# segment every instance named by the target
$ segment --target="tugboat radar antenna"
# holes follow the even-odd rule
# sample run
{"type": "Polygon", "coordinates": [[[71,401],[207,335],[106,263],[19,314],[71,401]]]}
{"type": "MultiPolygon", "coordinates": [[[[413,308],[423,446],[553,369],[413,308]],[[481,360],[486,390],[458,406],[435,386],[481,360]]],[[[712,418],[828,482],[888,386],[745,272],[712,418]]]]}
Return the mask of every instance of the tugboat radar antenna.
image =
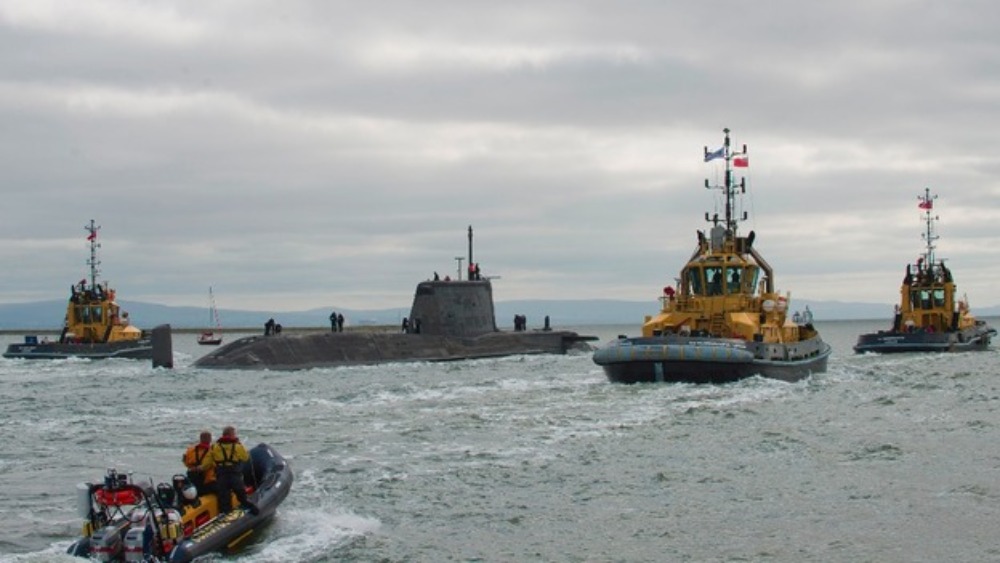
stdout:
{"type": "MultiPolygon", "coordinates": [[[[745,178],[741,178],[739,185],[735,181],[733,170],[733,162],[736,157],[747,158],[747,146],[743,145],[742,152],[734,153],[732,149],[729,129],[724,127],[724,145],[716,151],[709,151],[708,147],[704,147],[704,158],[706,162],[720,158],[724,160],[725,165],[724,184],[720,186],[712,186],[707,178],[704,185],[708,189],[719,189],[723,191],[725,200],[725,227],[730,236],[735,236],[738,222],[747,220],[746,211],[739,217],[735,209],[735,201],[737,190],[745,194],[745,178]]],[[[719,220],[718,213],[711,216],[706,212],[706,221],[718,224],[719,220]]]]}
{"type": "Polygon", "coordinates": [[[98,230],[102,227],[95,225],[93,218],[89,225],[85,225],[85,229],[88,233],[87,239],[90,244],[90,257],[87,263],[90,268],[90,276],[91,288],[97,288],[97,275],[99,271],[98,267],[101,263],[97,258],[97,249],[101,246],[97,239],[98,230]]]}
{"type": "Polygon", "coordinates": [[[922,235],[926,243],[926,251],[924,255],[925,259],[929,267],[933,267],[935,260],[934,251],[935,247],[934,243],[939,237],[934,230],[934,223],[940,218],[933,214],[933,201],[937,199],[937,195],[931,195],[929,188],[925,188],[925,194],[918,197],[919,202],[918,207],[923,210],[925,214],[925,233],[922,235]]]}

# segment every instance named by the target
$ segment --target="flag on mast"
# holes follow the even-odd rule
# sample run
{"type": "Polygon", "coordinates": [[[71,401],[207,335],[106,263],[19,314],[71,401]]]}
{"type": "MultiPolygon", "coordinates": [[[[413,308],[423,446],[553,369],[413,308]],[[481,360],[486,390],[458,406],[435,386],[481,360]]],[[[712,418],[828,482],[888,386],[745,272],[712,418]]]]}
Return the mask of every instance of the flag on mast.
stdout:
{"type": "Polygon", "coordinates": [[[704,162],[708,162],[717,158],[723,158],[725,155],[725,147],[721,147],[717,150],[712,152],[705,152],[704,162]]]}
{"type": "Polygon", "coordinates": [[[734,167],[749,167],[749,156],[745,154],[734,155],[733,162],[734,167]]]}
{"type": "Polygon", "coordinates": [[[931,210],[933,207],[933,201],[929,199],[922,199],[920,203],[918,205],[919,208],[923,210],[931,210]]]}

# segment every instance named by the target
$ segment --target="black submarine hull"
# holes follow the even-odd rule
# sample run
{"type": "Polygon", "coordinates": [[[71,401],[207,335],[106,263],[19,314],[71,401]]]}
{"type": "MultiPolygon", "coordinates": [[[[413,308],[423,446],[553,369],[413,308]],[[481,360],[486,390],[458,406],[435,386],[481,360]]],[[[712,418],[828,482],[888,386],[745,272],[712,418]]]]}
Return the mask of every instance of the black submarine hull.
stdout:
{"type": "Polygon", "coordinates": [[[587,350],[586,341],[594,339],[571,331],[534,331],[530,332],[495,332],[472,337],[460,337],[440,335],[393,333],[321,333],[246,337],[230,343],[197,360],[193,366],[200,368],[223,369],[294,370],[315,368],[405,362],[441,362],[526,354],[564,354],[574,349],[587,350]]]}
{"type": "Polygon", "coordinates": [[[424,281],[417,285],[408,321],[409,332],[370,332],[360,331],[301,334],[285,334],[246,337],[227,344],[196,361],[194,367],[214,369],[289,370],[402,362],[440,362],[528,354],[564,354],[573,349],[588,351],[592,349],[586,342],[598,339],[563,330],[499,331],[496,325],[491,281],[478,279],[463,281],[424,281]]]}

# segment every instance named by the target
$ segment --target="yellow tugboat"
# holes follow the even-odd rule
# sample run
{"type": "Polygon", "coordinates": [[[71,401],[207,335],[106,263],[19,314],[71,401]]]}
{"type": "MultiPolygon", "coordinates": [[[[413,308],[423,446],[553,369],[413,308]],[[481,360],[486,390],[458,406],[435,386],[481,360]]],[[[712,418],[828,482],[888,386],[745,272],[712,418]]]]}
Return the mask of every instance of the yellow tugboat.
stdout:
{"type": "Polygon", "coordinates": [[[987,349],[996,330],[983,321],[977,319],[971,313],[966,299],[956,300],[956,285],[951,272],[941,260],[936,262],[934,242],[940,237],[935,234],[934,223],[939,219],[933,212],[933,203],[937,196],[931,196],[929,188],[925,188],[925,194],[918,197],[918,207],[923,210],[926,230],[922,235],[926,244],[925,251],[914,264],[907,264],[903,281],[900,288],[900,303],[896,306],[892,329],[860,335],[854,349],[857,353],[872,352],[884,353],[903,352],[954,352],[987,349]]]}
{"type": "Polygon", "coordinates": [[[732,168],[749,166],[746,145],[739,153],[733,153],[728,129],[724,129],[724,145],[716,151],[705,150],[705,163],[721,158],[725,164],[724,186],[711,186],[706,179],[705,187],[722,190],[725,202],[725,217],[705,215],[712,227],[708,235],[699,230],[696,249],[680,273],[678,290],[668,285],[661,299],[663,308],[658,315],[646,317],[641,337],[622,337],[594,351],[593,362],[602,366],[610,381],[622,383],[659,382],[724,383],[756,375],[788,381],[796,381],[814,373],[824,372],[831,349],[813,326],[810,312],[789,314],[790,295],[777,292],[772,268],[754,248],[755,232],[744,237],[737,234],[738,223],[747,219],[747,214],[738,215],[735,208],[736,196],[745,192],[745,179],[736,184],[732,168]]]}
{"type": "Polygon", "coordinates": [[[48,341],[33,335],[25,337],[22,343],[10,344],[3,356],[7,358],[46,359],[58,359],[76,357],[95,359],[116,358],[150,359],[152,355],[152,345],[148,334],[130,324],[128,316],[115,301],[115,292],[106,284],[97,283],[97,249],[100,245],[97,241],[98,228],[92,219],[86,228],[90,245],[90,258],[87,263],[90,267],[90,284],[84,279],[72,286],[64,324],[58,341],[48,341]]]}

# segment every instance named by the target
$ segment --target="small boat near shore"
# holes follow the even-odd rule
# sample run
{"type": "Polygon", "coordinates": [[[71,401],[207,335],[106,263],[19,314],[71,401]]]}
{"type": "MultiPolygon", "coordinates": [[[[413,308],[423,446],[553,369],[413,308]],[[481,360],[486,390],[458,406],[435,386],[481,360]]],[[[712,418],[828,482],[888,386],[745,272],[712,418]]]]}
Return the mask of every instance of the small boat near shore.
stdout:
{"type": "Polygon", "coordinates": [[[214,332],[210,331],[205,331],[198,335],[197,342],[200,345],[205,345],[216,346],[221,344],[223,340],[222,336],[214,332]]]}
{"type": "Polygon", "coordinates": [[[212,330],[207,330],[198,335],[197,342],[200,345],[212,345],[216,346],[221,344],[223,340],[222,330],[217,309],[215,304],[214,295],[210,286],[209,291],[209,309],[210,321],[216,329],[212,330]]]}
{"type": "Polygon", "coordinates": [[[258,508],[255,514],[234,500],[232,506],[240,508],[220,514],[215,493],[198,496],[184,474],[175,475],[170,483],[137,483],[128,475],[110,468],[100,483],[82,483],[77,487],[79,513],[84,520],[81,537],[68,548],[67,554],[102,561],[168,561],[172,563],[185,563],[206,555],[237,550],[273,519],[278,507],[287,496],[294,478],[292,470],[285,459],[267,444],[259,444],[249,451],[250,461],[244,471],[244,480],[248,489],[248,499],[258,508]]]}
{"type": "Polygon", "coordinates": [[[955,352],[987,350],[997,330],[971,313],[967,298],[956,299],[957,287],[951,270],[946,267],[944,261],[935,257],[935,242],[939,237],[935,232],[934,225],[938,218],[933,212],[936,195],[932,196],[928,187],[923,195],[918,197],[918,207],[924,211],[925,231],[922,235],[926,245],[924,251],[915,264],[907,264],[900,288],[900,302],[896,306],[891,329],[860,335],[854,348],[856,353],[943,352],[955,352]]]}
{"type": "Polygon", "coordinates": [[[97,241],[99,228],[92,219],[86,227],[90,249],[90,257],[87,263],[90,267],[89,286],[86,278],[71,286],[71,291],[66,310],[65,321],[58,340],[53,341],[33,335],[25,336],[23,342],[10,344],[2,356],[6,358],[44,359],[86,358],[91,359],[124,358],[137,359],[148,359],[152,357],[152,344],[148,333],[132,325],[127,314],[116,301],[116,292],[106,283],[98,283],[98,269],[97,248],[101,247],[97,241]]]}
{"type": "MultiPolygon", "coordinates": [[[[705,162],[720,159],[724,162],[724,185],[716,186],[723,194],[725,215],[704,216],[713,225],[708,234],[698,230],[696,248],[677,279],[679,287],[666,286],[661,298],[662,308],[658,314],[646,317],[640,338],[623,336],[595,350],[593,358],[612,382],[627,383],[652,382],[725,383],[757,375],[787,381],[795,381],[825,371],[831,350],[813,325],[811,311],[789,314],[790,294],[775,291],[774,271],[754,247],[755,232],[740,237],[737,231],[738,223],[747,219],[747,213],[737,214],[736,196],[745,192],[745,179],[736,184],[733,167],[746,167],[749,163],[746,145],[738,154],[731,146],[729,130],[725,129],[724,145],[716,151],[705,150],[705,162]]],[[[706,179],[705,188],[713,188],[706,179]]]]}

